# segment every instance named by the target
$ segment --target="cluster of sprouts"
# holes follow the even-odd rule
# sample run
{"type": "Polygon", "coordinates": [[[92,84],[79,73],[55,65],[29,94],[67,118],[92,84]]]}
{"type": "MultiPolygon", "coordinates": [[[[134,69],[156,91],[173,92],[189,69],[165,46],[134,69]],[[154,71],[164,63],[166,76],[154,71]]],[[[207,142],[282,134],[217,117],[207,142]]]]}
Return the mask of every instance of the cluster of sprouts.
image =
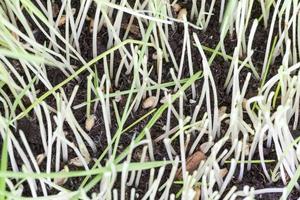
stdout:
{"type": "Polygon", "coordinates": [[[293,188],[300,189],[297,179],[300,175],[300,138],[294,135],[294,131],[299,129],[300,71],[299,57],[300,53],[300,5],[299,1],[261,1],[256,5],[254,0],[191,1],[191,10],[185,9],[185,4],[175,0],[137,0],[133,1],[99,0],[66,0],[56,3],[50,0],[6,0],[0,2],[0,145],[2,151],[0,165],[0,199],[17,199],[26,195],[34,198],[43,197],[47,199],[195,199],[255,199],[256,195],[278,192],[282,199],[287,199],[293,188]],[[253,185],[238,186],[233,184],[232,180],[244,181],[246,171],[253,170],[252,165],[258,165],[269,183],[283,182],[283,187],[257,188],[253,185]],[[217,20],[220,26],[219,39],[215,47],[206,47],[198,33],[207,31],[212,20],[217,20]],[[216,56],[220,56],[230,67],[221,89],[212,70],[213,62],[216,56]],[[267,32],[263,63],[259,67],[256,61],[254,45],[259,28],[267,32]],[[182,27],[182,43],[177,42],[180,52],[174,50],[170,41],[178,26],[182,27]],[[231,99],[231,105],[221,107],[218,93],[222,89],[231,99]],[[257,94],[247,99],[247,93],[253,79],[260,82],[257,94]],[[274,149],[276,158],[273,169],[268,165],[269,157],[265,153],[264,148],[274,149]],[[81,41],[86,35],[86,29],[91,36],[89,53],[81,41]],[[75,191],[66,188],[73,178],[80,178],[80,182],[75,191]],[[230,57],[225,41],[234,37],[234,51],[230,57]],[[53,82],[53,69],[66,78],[58,83],[53,82]],[[31,134],[37,134],[39,151],[34,148],[30,141],[31,134]],[[157,144],[161,144],[165,152],[163,159],[157,159],[157,144]],[[270,76],[270,69],[280,57],[281,61],[275,75],[270,76]],[[260,6],[261,16],[255,20],[253,13],[254,6],[260,6]],[[37,130],[22,129],[22,123],[33,123],[37,130]],[[194,106],[193,113],[186,113],[185,105],[194,106]],[[130,83],[125,90],[114,89],[124,87],[124,77],[130,83]],[[132,141],[126,147],[121,141],[126,137],[132,141]],[[99,146],[94,138],[95,134],[102,138],[99,146]],[[197,64],[194,54],[201,58],[201,65],[197,64]],[[74,112],[84,112],[79,120],[74,112]],[[140,185],[148,185],[142,193],[139,189],[140,185]],[[159,127],[160,134],[155,133],[154,126],[159,127]],[[242,73],[246,72],[245,80],[241,81],[242,73]],[[173,189],[180,185],[180,190],[175,193],[173,189]],[[84,100],[80,101],[82,94],[85,90],[84,100]],[[258,152],[259,160],[253,158],[258,152]],[[96,130],[94,126],[100,126],[101,130],[96,130]],[[104,53],[98,46],[105,47],[104,53]],[[104,30],[106,39],[101,35],[104,30]],[[87,87],[81,87],[83,81],[87,87]],[[135,113],[144,113],[140,117],[135,113]]]}

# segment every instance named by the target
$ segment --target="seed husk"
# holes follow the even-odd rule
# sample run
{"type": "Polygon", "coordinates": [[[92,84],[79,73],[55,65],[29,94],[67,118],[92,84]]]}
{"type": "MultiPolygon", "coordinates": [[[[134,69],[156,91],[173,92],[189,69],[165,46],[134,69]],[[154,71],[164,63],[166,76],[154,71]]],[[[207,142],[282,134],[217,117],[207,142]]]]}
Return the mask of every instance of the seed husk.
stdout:
{"type": "Polygon", "coordinates": [[[94,28],[94,19],[91,18],[90,20],[89,27],[89,32],[92,33],[94,28]]]}
{"type": "Polygon", "coordinates": [[[37,155],[36,160],[38,165],[40,165],[42,163],[46,156],[43,152],[42,154],[37,155]]]}
{"type": "MultiPolygon", "coordinates": [[[[79,167],[82,167],[83,165],[83,164],[79,157],[74,157],[76,158],[70,159],[69,164],[72,165],[79,167]]],[[[85,159],[88,163],[90,161],[86,159],[85,159]]]]}
{"type": "MultiPolygon", "coordinates": [[[[206,159],[206,158],[205,154],[201,151],[196,151],[196,152],[187,158],[186,165],[186,169],[189,174],[191,174],[198,168],[201,161],[206,159]]],[[[181,168],[177,170],[176,177],[178,179],[182,179],[182,168],[181,168]]]]}
{"type": "Polygon", "coordinates": [[[196,192],[194,197],[193,200],[201,200],[201,190],[199,186],[196,186],[195,188],[195,192],[196,192]]]}
{"type": "MultiPolygon", "coordinates": [[[[60,186],[64,185],[67,181],[69,179],[65,177],[60,177],[62,178],[54,178],[54,183],[60,186]]],[[[59,172],[69,172],[69,170],[68,166],[65,166],[64,169],[63,169],[59,172]]]]}
{"type": "Polygon", "coordinates": [[[207,153],[212,146],[213,146],[213,142],[206,142],[200,145],[200,149],[203,153],[207,153]]]}
{"type": "Polygon", "coordinates": [[[156,97],[155,96],[151,96],[146,99],[145,100],[142,105],[143,108],[145,109],[149,108],[154,107],[156,101],[156,97]]]}
{"type": "Polygon", "coordinates": [[[177,17],[178,20],[183,20],[185,15],[186,17],[187,15],[187,10],[184,8],[180,10],[177,17]]]}
{"type": "Polygon", "coordinates": [[[227,175],[228,171],[228,169],[227,168],[223,168],[221,169],[220,170],[219,175],[222,179],[223,178],[227,175]]]}
{"type": "Polygon", "coordinates": [[[66,16],[62,16],[59,21],[58,24],[58,26],[61,26],[65,24],[66,22],[66,16]]]}
{"type": "Polygon", "coordinates": [[[172,5],[173,11],[177,13],[178,12],[180,11],[182,7],[181,8],[180,4],[179,4],[175,3],[177,4],[172,5]]]}
{"type": "Polygon", "coordinates": [[[95,119],[96,119],[95,115],[91,115],[86,119],[85,124],[85,128],[88,132],[89,131],[94,127],[95,123],[95,119]]]}
{"type": "Polygon", "coordinates": [[[226,113],[227,107],[225,106],[221,106],[219,109],[219,115],[221,116],[226,113]]]}

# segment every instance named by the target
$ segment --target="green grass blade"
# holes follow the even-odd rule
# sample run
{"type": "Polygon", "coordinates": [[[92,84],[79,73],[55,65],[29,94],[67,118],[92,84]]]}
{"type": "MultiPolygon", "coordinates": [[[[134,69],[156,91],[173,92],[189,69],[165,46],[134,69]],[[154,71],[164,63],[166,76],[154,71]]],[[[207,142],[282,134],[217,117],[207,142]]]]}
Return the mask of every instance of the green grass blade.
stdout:
{"type": "MultiPolygon", "coordinates": [[[[1,174],[2,172],[4,173],[6,172],[8,164],[8,155],[7,151],[8,139],[8,133],[5,133],[5,135],[3,137],[2,151],[1,158],[1,174]]],[[[0,191],[5,191],[6,189],[5,177],[1,177],[0,180],[0,191]]],[[[4,200],[5,198],[4,196],[0,195],[0,200],[4,200]]]]}

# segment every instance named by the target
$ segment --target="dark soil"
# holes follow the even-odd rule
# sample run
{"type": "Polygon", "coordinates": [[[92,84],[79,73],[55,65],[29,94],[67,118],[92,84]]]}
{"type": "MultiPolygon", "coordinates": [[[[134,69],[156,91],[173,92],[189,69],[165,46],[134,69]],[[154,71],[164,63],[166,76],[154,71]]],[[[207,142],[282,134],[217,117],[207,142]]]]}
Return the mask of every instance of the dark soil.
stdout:
{"type": "MultiPolygon", "coordinates": [[[[229,63],[224,61],[222,57],[217,56],[213,62],[211,68],[218,91],[219,106],[227,106],[229,109],[231,105],[231,94],[227,94],[224,89],[224,84],[229,68],[229,63]]],[[[29,117],[18,121],[18,130],[23,130],[26,136],[35,156],[43,152],[38,123],[32,112],[29,117]]],[[[212,19],[211,20],[207,31],[190,30],[192,39],[192,32],[197,32],[200,42],[205,46],[212,48],[216,46],[219,40],[219,26],[218,17],[220,1],[217,1],[212,19]]],[[[281,182],[271,184],[266,182],[260,165],[254,165],[250,171],[245,171],[244,179],[240,183],[234,179],[231,184],[234,185],[240,185],[240,190],[245,184],[258,189],[270,187],[283,187],[281,182]]],[[[96,158],[100,155],[107,145],[105,130],[100,106],[96,114],[97,118],[96,123],[89,134],[97,145],[97,153],[92,156],[96,158]]],[[[268,31],[260,24],[257,31],[253,45],[254,52],[254,63],[258,71],[261,71],[264,55],[264,51],[268,35],[268,31]]],[[[85,101],[86,97],[86,79],[88,71],[80,75],[80,81],[73,81],[64,87],[66,94],[70,95],[75,85],[79,84],[79,89],[73,105],[79,104],[85,101]]],[[[176,24],[176,30],[171,30],[169,41],[178,62],[181,56],[183,37],[183,26],[180,24],[176,24]]],[[[80,40],[81,50],[83,58],[88,61],[92,58],[92,36],[87,25],[83,28],[80,40]]],[[[119,152],[129,145],[134,135],[140,132],[151,117],[151,115],[132,129],[125,133],[121,138],[119,152]]],[[[48,68],[49,79],[54,86],[66,78],[61,71],[54,68],[48,68]]],[[[156,160],[162,160],[168,157],[163,142],[154,143],[154,152],[156,160]]],[[[142,196],[148,188],[149,171],[143,171],[140,183],[136,191],[142,196]]],[[[151,130],[151,134],[152,138],[156,138],[163,133],[162,126],[165,122],[166,118],[166,114],[163,115],[151,130]]],[[[113,86],[113,90],[126,90],[130,88],[132,77],[122,73],[119,88],[113,86]]],[[[107,41],[107,33],[104,27],[98,34],[98,49],[100,53],[106,50],[104,43],[107,41]]],[[[246,97],[249,98],[257,94],[257,89],[259,86],[259,81],[252,77],[248,88],[246,97]]],[[[194,46],[192,50],[193,53],[194,71],[202,70],[202,60],[200,55],[194,46]]],[[[65,183],[64,187],[71,190],[77,190],[82,180],[81,178],[71,178],[65,183]]],[[[130,116],[125,126],[129,125],[149,111],[141,108],[130,116]]],[[[225,42],[228,55],[232,55],[236,42],[235,36],[226,38],[225,42]]],[[[85,119],[85,108],[74,110],[74,114],[79,123],[84,127],[85,119]]],[[[172,63],[164,63],[163,82],[168,82],[172,80],[168,69],[172,67],[172,63]]],[[[258,199],[271,200],[280,198],[280,194],[268,194],[255,197],[258,199]]],[[[186,101],[184,111],[186,115],[192,115],[195,105],[186,101]]],[[[259,17],[261,13],[259,2],[255,0],[255,4],[253,9],[254,17],[259,17]]],[[[280,63],[276,63],[270,68],[269,78],[276,74],[280,63]]],[[[40,31],[35,34],[41,44],[48,41],[40,31]]],[[[139,162],[141,149],[138,148],[134,154],[132,161],[139,162]]],[[[246,67],[242,70],[240,79],[242,84],[249,70],[246,67]]],[[[103,65],[101,62],[95,65],[100,77],[103,73],[103,65]]],[[[114,133],[117,128],[115,116],[112,116],[112,122],[111,133],[114,133]]],[[[290,199],[295,199],[300,196],[299,191],[294,190],[290,196],[290,199]]],[[[53,95],[46,100],[51,106],[56,107],[53,95]]],[[[42,95],[47,89],[40,83],[37,88],[42,95]]],[[[191,6],[191,0],[186,3],[181,3],[183,7],[187,8],[189,13],[191,6]]],[[[201,91],[202,87],[202,80],[196,82],[196,87],[197,91],[201,91]]],[[[78,10],[80,1],[72,1],[72,7],[78,10]]],[[[172,192],[176,193],[180,189],[180,185],[173,185],[172,192]]],[[[30,189],[25,187],[24,196],[31,196],[30,189]]],[[[118,66],[121,56],[117,54],[115,58],[115,65],[118,66]]],[[[118,104],[120,111],[124,106],[126,99],[124,99],[118,104]]],[[[188,69],[183,70],[183,77],[190,77],[188,69]]],[[[96,9],[92,6],[89,12],[89,16],[93,16],[96,9]]],[[[150,58],[148,65],[156,66],[156,62],[150,58]]],[[[166,168],[164,180],[167,179],[170,168],[166,168]]],[[[72,142],[76,141],[70,133],[68,139],[72,142]]],[[[226,126],[222,125],[221,134],[226,132],[226,126]]],[[[96,186],[90,192],[97,192],[100,188],[96,186]]],[[[71,129],[66,125],[64,130],[71,133],[71,129]]],[[[138,35],[130,33],[130,36],[138,39],[138,35]]],[[[73,64],[78,66],[82,65],[77,61],[73,61],[73,64]]],[[[192,97],[189,89],[186,93],[188,97],[192,97]]],[[[69,156],[76,155],[71,150],[69,156]]],[[[124,16],[124,21],[128,20],[128,16],[124,16]]],[[[175,150],[179,150],[179,146],[174,146],[175,150]]],[[[61,30],[63,36],[64,28],[62,25],[61,30]]],[[[208,59],[211,53],[206,52],[208,59]]],[[[56,192],[49,189],[51,194],[56,192]]],[[[59,1],[56,1],[56,5],[60,5],[59,1]]],[[[264,159],[268,159],[269,153],[264,159]]],[[[118,188],[118,180],[115,187],[118,188]]],[[[77,170],[82,168],[71,168],[77,170]]],[[[42,166],[46,165],[43,162],[42,166]]],[[[198,100],[199,96],[195,99],[198,100]]],[[[18,135],[16,130],[16,136],[18,135]]],[[[20,166],[22,165],[20,160],[20,166]]]]}

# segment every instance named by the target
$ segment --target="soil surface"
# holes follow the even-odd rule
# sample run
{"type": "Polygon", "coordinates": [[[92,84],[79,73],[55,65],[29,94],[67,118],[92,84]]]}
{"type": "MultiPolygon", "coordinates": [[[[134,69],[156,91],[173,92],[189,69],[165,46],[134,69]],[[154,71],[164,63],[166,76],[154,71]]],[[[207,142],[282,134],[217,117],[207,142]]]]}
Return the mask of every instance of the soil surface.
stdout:
{"type": "MultiPolygon", "coordinates": [[[[218,92],[218,100],[219,107],[226,106],[230,110],[231,102],[231,93],[227,94],[223,88],[230,64],[221,57],[217,56],[212,63],[211,68],[218,92]]],[[[43,150],[38,123],[34,115],[31,112],[28,117],[19,121],[16,133],[20,130],[24,131],[26,136],[35,156],[43,152],[43,150]]],[[[254,164],[251,171],[246,171],[242,181],[238,182],[236,178],[233,179],[228,189],[235,185],[242,189],[245,184],[256,189],[271,187],[283,187],[282,183],[279,181],[275,183],[268,183],[264,176],[260,165],[254,164]]],[[[216,5],[214,9],[214,14],[206,31],[202,31],[191,29],[190,33],[196,32],[202,45],[212,48],[216,46],[219,40],[219,31],[220,25],[218,21],[221,1],[216,1],[216,5]]],[[[96,144],[97,153],[92,156],[97,158],[106,147],[107,143],[101,108],[99,107],[98,112],[94,113],[97,118],[96,123],[89,133],[96,144]]],[[[257,70],[261,71],[268,33],[260,23],[257,31],[253,45],[254,53],[254,63],[257,70]]],[[[86,97],[86,79],[88,72],[81,74],[79,81],[74,80],[67,84],[64,88],[67,95],[70,95],[75,85],[79,85],[79,89],[73,105],[77,105],[85,101],[86,97]]],[[[175,30],[170,29],[170,33],[169,42],[176,58],[178,62],[181,56],[183,37],[183,28],[182,24],[176,24],[175,30]]],[[[84,26],[80,37],[80,41],[82,56],[87,61],[92,59],[92,36],[87,25],[84,26]]],[[[129,145],[134,135],[143,129],[145,125],[151,117],[151,115],[132,129],[126,132],[121,138],[119,152],[129,145]]],[[[52,68],[48,68],[49,81],[54,85],[58,84],[66,78],[62,72],[52,68]]],[[[161,160],[168,157],[163,142],[158,142],[154,144],[154,152],[156,160],[161,160]]],[[[139,186],[135,189],[142,197],[148,187],[149,171],[143,171],[139,186]]],[[[124,73],[121,74],[119,87],[113,86],[112,90],[128,90],[131,84],[132,78],[124,73]]],[[[152,137],[156,138],[163,133],[162,126],[166,120],[165,112],[151,130],[152,137]]],[[[98,34],[98,54],[106,50],[106,46],[100,41],[107,41],[107,31],[104,27],[98,34]]],[[[259,85],[259,81],[252,76],[246,97],[249,98],[257,94],[259,85]]],[[[202,70],[202,59],[196,48],[192,47],[194,67],[194,71],[202,70]]],[[[232,55],[236,42],[236,36],[226,37],[225,44],[228,55],[232,55]]],[[[81,178],[70,178],[64,185],[67,189],[76,190],[79,186],[82,180],[81,178]]],[[[74,110],[74,115],[82,127],[84,127],[85,119],[85,108],[74,110]]],[[[150,110],[140,108],[130,116],[127,125],[131,123],[148,112],[150,110]]],[[[162,82],[169,82],[172,80],[169,70],[173,63],[164,63],[163,78],[162,82]]],[[[192,115],[195,107],[195,104],[186,101],[184,111],[186,115],[192,115]]],[[[280,198],[280,194],[268,194],[255,197],[258,199],[271,200],[280,198]]],[[[280,64],[279,62],[275,62],[271,67],[268,79],[276,74],[280,64]]],[[[48,43],[42,32],[37,31],[35,36],[41,44],[48,43]]],[[[255,1],[253,12],[255,17],[259,17],[261,13],[259,2],[255,1]]],[[[137,148],[134,153],[132,160],[138,162],[140,161],[141,149],[137,148]]],[[[178,2],[190,12],[191,8],[191,0],[185,2],[178,2]]],[[[240,81],[243,82],[249,70],[245,67],[241,73],[240,81]]],[[[299,191],[294,190],[288,199],[297,199],[300,195],[299,191]]],[[[103,65],[100,61],[96,66],[100,77],[103,72],[103,65]]],[[[116,119],[112,115],[112,122],[111,133],[114,133],[116,129],[116,119]]],[[[53,95],[46,100],[49,105],[56,107],[53,95]]],[[[203,82],[200,80],[196,82],[196,90],[201,92],[203,82]]],[[[121,55],[115,54],[115,66],[119,65],[121,59],[121,55]]],[[[79,11],[79,1],[72,1],[72,7],[79,11]]],[[[47,91],[43,84],[39,84],[38,88],[41,94],[47,91]]],[[[177,193],[181,186],[174,184],[172,188],[172,192],[177,193]]],[[[31,195],[29,188],[26,186],[23,195],[27,196],[31,195]]],[[[96,9],[92,6],[87,15],[93,16],[96,9]]],[[[156,61],[152,60],[151,55],[147,66],[156,65],[156,61]]],[[[118,106],[122,110],[126,101],[126,99],[122,99],[118,106]]],[[[270,154],[266,155],[265,159],[269,159],[275,155],[271,148],[270,154]]],[[[183,77],[190,77],[187,67],[183,72],[183,77]]],[[[138,34],[130,33],[130,37],[140,39],[138,34]]],[[[163,180],[167,179],[170,168],[167,168],[163,180]]],[[[71,128],[66,125],[64,126],[65,132],[71,132],[71,128]]],[[[222,125],[221,135],[226,132],[226,125],[222,125]]],[[[76,141],[70,133],[67,137],[72,142],[76,141]]],[[[95,186],[90,192],[98,192],[99,186],[95,186]]],[[[72,61],[75,66],[82,66],[78,61],[72,61]]],[[[187,97],[191,97],[191,90],[186,90],[187,97]]],[[[74,152],[70,150],[69,157],[75,156],[74,152]]],[[[179,153],[179,146],[174,145],[175,150],[179,153]]],[[[124,20],[124,24],[130,17],[125,15],[124,20]]],[[[64,25],[61,28],[62,35],[64,35],[64,25]]],[[[82,169],[83,168],[73,167],[70,170],[82,169]]],[[[212,55],[208,52],[205,52],[208,58],[212,55]]],[[[56,6],[60,6],[59,1],[56,1],[56,6]]],[[[120,181],[116,181],[116,189],[120,181]]],[[[44,168],[46,163],[41,163],[44,168]]],[[[49,193],[57,193],[50,190],[49,193]]],[[[200,98],[197,95],[196,101],[200,98]]],[[[61,163],[62,166],[67,163],[61,163]]],[[[18,67],[17,61],[15,66],[18,67]]]]}

